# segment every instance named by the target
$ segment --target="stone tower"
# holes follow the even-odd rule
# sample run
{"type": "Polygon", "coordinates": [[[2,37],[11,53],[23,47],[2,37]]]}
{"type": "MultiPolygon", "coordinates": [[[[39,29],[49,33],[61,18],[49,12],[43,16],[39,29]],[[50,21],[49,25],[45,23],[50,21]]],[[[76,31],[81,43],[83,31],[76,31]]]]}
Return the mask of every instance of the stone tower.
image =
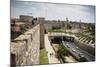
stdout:
{"type": "Polygon", "coordinates": [[[45,34],[44,25],[45,19],[46,18],[40,17],[37,19],[40,25],[40,49],[44,48],[44,32],[45,34]]]}

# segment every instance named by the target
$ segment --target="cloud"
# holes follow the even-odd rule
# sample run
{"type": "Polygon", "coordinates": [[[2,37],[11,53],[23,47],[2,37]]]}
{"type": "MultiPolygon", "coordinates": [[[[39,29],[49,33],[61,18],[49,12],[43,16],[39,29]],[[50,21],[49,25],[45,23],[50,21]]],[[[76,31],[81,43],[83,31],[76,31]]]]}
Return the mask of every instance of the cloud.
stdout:
{"type": "Polygon", "coordinates": [[[36,17],[40,17],[38,16],[44,17],[49,20],[59,20],[57,19],[65,20],[67,16],[70,20],[76,20],[77,21],[81,20],[85,22],[96,22],[94,21],[95,13],[94,6],[79,5],[75,5],[65,4],[60,4],[46,3],[35,2],[27,1],[23,2],[17,1],[14,6],[15,7],[10,8],[12,9],[15,8],[15,11],[13,12],[12,13],[16,12],[15,13],[16,15],[14,16],[17,16],[21,14],[22,12],[22,14],[25,13],[23,14],[32,13],[33,16],[36,17]]]}

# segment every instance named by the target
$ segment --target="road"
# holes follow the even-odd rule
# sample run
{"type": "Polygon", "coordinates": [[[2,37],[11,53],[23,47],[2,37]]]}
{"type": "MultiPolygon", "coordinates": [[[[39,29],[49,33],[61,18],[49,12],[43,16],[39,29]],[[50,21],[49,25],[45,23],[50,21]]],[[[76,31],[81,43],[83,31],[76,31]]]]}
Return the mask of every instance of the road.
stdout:
{"type": "Polygon", "coordinates": [[[66,47],[70,48],[70,51],[77,56],[79,55],[79,54],[83,56],[89,61],[94,61],[95,59],[95,57],[87,52],[81,49],[76,45],[73,43],[65,41],[62,42],[64,43],[66,47]]]}
{"type": "MultiPolygon", "coordinates": [[[[62,39],[62,42],[65,47],[69,49],[70,52],[76,56],[79,57],[79,55],[83,56],[89,61],[94,61],[95,60],[95,56],[94,56],[90,54],[86,51],[84,51],[84,50],[80,48],[76,45],[74,43],[65,41],[62,39]],[[69,47],[70,48],[68,48],[68,47],[69,47]]],[[[51,36],[55,36],[53,37],[58,36],[69,36],[77,38],[75,36],[66,34],[64,33],[52,33],[48,35],[51,36]]]]}

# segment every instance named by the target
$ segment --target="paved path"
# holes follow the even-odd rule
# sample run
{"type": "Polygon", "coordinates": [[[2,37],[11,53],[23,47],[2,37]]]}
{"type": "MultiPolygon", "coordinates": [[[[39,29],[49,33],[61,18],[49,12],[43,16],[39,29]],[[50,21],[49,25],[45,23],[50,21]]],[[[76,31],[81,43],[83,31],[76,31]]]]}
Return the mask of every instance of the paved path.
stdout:
{"type": "Polygon", "coordinates": [[[48,56],[49,64],[60,63],[60,61],[55,57],[55,53],[51,45],[50,46],[50,42],[48,38],[48,34],[45,34],[45,46],[47,53],[48,51],[48,56]],[[53,53],[53,55],[50,55],[50,53],[53,53]]]}

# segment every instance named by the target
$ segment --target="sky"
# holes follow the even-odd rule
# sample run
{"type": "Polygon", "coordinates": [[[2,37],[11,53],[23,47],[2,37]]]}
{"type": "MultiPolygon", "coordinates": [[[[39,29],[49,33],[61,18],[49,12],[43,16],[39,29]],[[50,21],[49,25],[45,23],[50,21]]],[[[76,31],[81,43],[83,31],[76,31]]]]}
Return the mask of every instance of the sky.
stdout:
{"type": "Polygon", "coordinates": [[[79,21],[81,20],[82,22],[91,23],[95,23],[95,6],[91,5],[92,6],[88,5],[82,5],[64,4],[50,3],[41,2],[27,1],[19,1],[11,0],[11,17],[14,18],[19,18],[20,15],[30,15],[34,17],[45,17],[46,20],[59,20],[57,19],[62,20],[66,20],[67,17],[70,21],[79,21]]]}

